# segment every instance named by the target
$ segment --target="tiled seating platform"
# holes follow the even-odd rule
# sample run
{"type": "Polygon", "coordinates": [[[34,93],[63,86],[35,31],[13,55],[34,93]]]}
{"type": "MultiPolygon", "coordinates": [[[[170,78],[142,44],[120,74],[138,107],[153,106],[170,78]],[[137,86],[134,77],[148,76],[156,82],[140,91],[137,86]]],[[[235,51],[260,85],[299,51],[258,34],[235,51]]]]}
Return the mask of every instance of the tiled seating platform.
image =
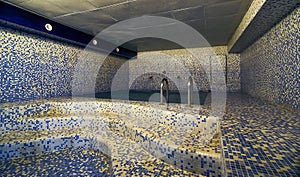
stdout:
{"type": "MultiPolygon", "coordinates": [[[[201,124],[205,124],[204,120],[209,117],[198,115],[190,117],[184,114],[178,114],[175,112],[149,108],[143,103],[133,102],[130,104],[121,103],[123,104],[100,101],[89,102],[87,101],[75,102],[68,100],[54,100],[43,103],[35,103],[31,105],[3,106],[0,111],[1,117],[1,136],[4,138],[0,140],[0,156],[3,161],[19,158],[19,159],[31,157],[34,162],[35,156],[42,156],[46,153],[59,153],[69,148],[85,153],[81,149],[90,149],[99,150],[104,154],[110,156],[111,173],[115,176],[139,176],[143,175],[156,176],[197,176],[201,175],[221,176],[221,149],[219,136],[215,135],[214,139],[207,144],[207,139],[208,134],[201,134],[201,124]],[[190,118],[196,119],[194,123],[189,122],[190,118]],[[162,121],[157,121],[164,114],[162,121]],[[186,124],[181,125],[177,122],[183,123],[185,120],[186,124]],[[46,107],[47,111],[39,111],[45,109],[46,107]],[[183,121],[178,121],[180,117],[183,121]]],[[[15,175],[23,173],[22,171],[16,171],[15,175]]],[[[9,169],[3,163],[4,169],[9,169]]],[[[47,159],[53,157],[44,157],[47,159]]],[[[34,169],[34,165],[30,168],[34,169]]]]}
{"type": "MultiPolygon", "coordinates": [[[[195,106],[191,107],[171,103],[167,109],[157,104],[150,105],[155,109],[146,109],[148,103],[134,102],[130,104],[111,104],[111,102],[101,100],[93,102],[84,101],[75,103],[70,100],[51,100],[41,104],[9,105],[2,105],[0,110],[1,120],[0,128],[1,136],[0,155],[1,161],[0,174],[10,174],[14,176],[22,174],[30,174],[34,171],[49,170],[46,166],[32,165],[28,167],[28,163],[34,163],[36,159],[42,158],[48,162],[57,162],[56,156],[68,159],[69,167],[79,166],[82,171],[62,170],[57,166],[57,174],[65,174],[70,171],[79,174],[94,174],[88,167],[89,162],[96,158],[100,159],[107,155],[111,159],[102,164],[103,168],[95,168],[95,172],[99,170],[106,174],[108,170],[115,176],[199,176],[197,174],[181,169],[180,149],[186,149],[181,154],[197,152],[207,153],[206,159],[214,156],[214,152],[219,155],[218,138],[212,138],[208,144],[202,144],[201,139],[206,137],[198,134],[196,127],[201,128],[201,124],[206,119],[210,108],[209,103],[200,107],[195,106]],[[180,134],[180,128],[193,127],[185,134],[180,134]],[[71,159],[65,154],[69,150],[76,152],[71,159]],[[14,145],[18,145],[25,153],[18,153],[14,145]],[[170,147],[170,152],[167,146],[176,144],[176,151],[170,147]],[[179,139],[172,138],[175,133],[177,137],[191,137],[179,139]],[[188,114],[193,115],[195,119],[189,119],[188,114]],[[154,117],[162,117],[163,114],[164,119],[158,120],[154,117]],[[94,151],[101,150],[101,154],[94,153],[94,151]],[[174,158],[176,162],[176,166],[171,162],[174,158]],[[45,155],[52,152],[56,155],[45,155]],[[15,160],[11,164],[9,160],[15,160]]],[[[220,175],[233,176],[298,176],[299,172],[300,147],[299,140],[299,120],[300,114],[299,110],[293,110],[282,106],[269,104],[250,97],[238,94],[228,94],[226,110],[221,125],[222,153],[224,162],[223,166],[226,174],[217,174],[212,171],[209,163],[203,163],[204,172],[199,173],[205,176],[216,176],[220,175]]],[[[200,161],[205,161],[204,155],[200,161]]],[[[183,164],[187,162],[183,160],[183,164]]]]}
{"type": "MultiPolygon", "coordinates": [[[[119,118],[125,115],[120,116],[115,113],[106,113],[100,117],[107,122],[109,129],[120,137],[130,139],[130,140],[138,143],[140,149],[144,149],[154,156],[164,160],[166,162],[182,169],[198,173],[204,173],[203,167],[206,166],[216,170],[210,172],[221,175],[222,155],[219,135],[215,136],[211,143],[205,146],[201,146],[201,138],[199,130],[196,129],[190,132],[181,131],[176,127],[168,126],[158,123],[153,124],[146,129],[133,124],[127,121],[128,117],[125,119],[119,118]]],[[[110,132],[101,130],[101,132],[110,132]]]]}

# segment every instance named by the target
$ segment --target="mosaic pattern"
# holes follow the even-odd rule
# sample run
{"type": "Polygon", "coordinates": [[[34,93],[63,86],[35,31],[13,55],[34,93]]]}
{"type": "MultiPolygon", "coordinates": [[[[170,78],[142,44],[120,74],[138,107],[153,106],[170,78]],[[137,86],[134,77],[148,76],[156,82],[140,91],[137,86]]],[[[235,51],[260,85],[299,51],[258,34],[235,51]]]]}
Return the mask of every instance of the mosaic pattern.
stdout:
{"type": "Polygon", "coordinates": [[[140,90],[142,89],[151,90],[159,89],[160,84],[159,84],[163,77],[168,77],[174,84],[170,85],[170,90],[186,91],[187,87],[188,75],[192,76],[196,85],[194,90],[198,89],[203,91],[210,90],[209,80],[210,72],[215,72],[210,70],[210,66],[215,61],[211,61],[208,50],[213,50],[217,56],[221,58],[221,65],[226,73],[227,79],[227,90],[230,91],[235,92],[240,90],[240,58],[239,54],[228,54],[226,46],[222,46],[218,47],[190,49],[196,52],[198,57],[207,59],[204,63],[200,64],[197,59],[192,56],[187,50],[183,49],[170,50],[150,52],[139,52],[136,60],[129,60],[130,75],[130,79],[135,78],[137,80],[130,80],[131,85],[130,88],[140,90]],[[204,67],[207,68],[208,76],[205,72],[204,67]],[[226,57],[227,59],[227,70],[226,67],[226,57]]]}
{"type": "Polygon", "coordinates": [[[245,31],[251,22],[257,14],[263,5],[265,4],[266,0],[253,0],[253,1],[248,10],[244,16],[241,22],[233,35],[230,40],[228,44],[228,47],[229,51],[230,51],[241,36],[245,31]]]}
{"type": "MultiPolygon", "coordinates": [[[[148,151],[143,149],[140,145],[135,142],[129,140],[129,139],[113,135],[115,134],[105,134],[104,135],[102,131],[98,131],[93,134],[92,143],[92,147],[98,149],[102,149],[103,145],[100,142],[104,140],[106,144],[110,147],[108,154],[112,155],[112,162],[113,173],[112,171],[113,176],[168,176],[172,175],[179,176],[201,176],[201,175],[189,172],[168,164],[158,159],[151,155],[148,151]]],[[[103,148],[106,150],[107,147],[103,148]]]]}
{"type": "MultiPolygon", "coordinates": [[[[141,75],[136,78],[131,85],[131,90],[160,90],[160,84],[162,80],[162,79],[166,77],[164,74],[156,73],[148,73],[141,75]],[[147,81],[146,79],[147,77],[147,81]]],[[[172,80],[168,80],[168,85],[170,90],[176,91],[179,90],[177,86],[172,80]]]]}
{"type": "Polygon", "coordinates": [[[99,151],[80,149],[66,149],[58,151],[47,152],[26,157],[16,159],[12,159],[1,161],[0,167],[0,171],[1,175],[6,176],[104,176],[110,176],[111,171],[110,162],[111,159],[106,155],[99,151]]]}
{"type": "Polygon", "coordinates": [[[66,96],[70,95],[70,86],[71,76],[69,72],[72,68],[78,48],[70,46],[66,46],[61,43],[48,40],[13,30],[1,27],[0,29],[1,47],[0,61],[1,75],[1,102],[21,101],[42,98],[48,98],[58,96],[66,96]]]}
{"type": "Polygon", "coordinates": [[[287,17],[241,54],[241,73],[242,91],[254,96],[267,100],[273,103],[280,103],[298,109],[300,108],[300,104],[299,77],[300,73],[299,66],[300,60],[299,45],[300,41],[299,32],[299,24],[300,8],[296,8],[294,12],[287,17]]]}
{"type": "MultiPolygon", "coordinates": [[[[0,30],[0,103],[23,101],[46,98],[51,98],[55,97],[68,96],[72,96],[72,82],[74,70],[79,57],[83,55],[86,59],[86,61],[91,60],[90,62],[85,62],[82,67],[90,68],[93,64],[93,60],[97,60],[101,54],[93,51],[85,51],[77,46],[52,40],[47,38],[13,29],[6,27],[4,23],[1,23],[0,30]]],[[[116,71],[121,65],[123,59],[117,57],[109,56],[105,65],[101,68],[104,72],[100,71],[97,78],[96,91],[105,91],[110,87],[111,81],[116,71]]],[[[86,74],[87,70],[83,70],[82,75],[86,74]]]]}
{"type": "Polygon", "coordinates": [[[251,5],[249,9],[245,15],[243,19],[229,43],[228,48],[230,52],[242,52],[256,41],[284,18],[290,14],[294,9],[299,8],[299,1],[295,0],[254,0],[251,5]]]}
{"type": "MultiPolygon", "coordinates": [[[[216,176],[221,176],[222,172],[222,154],[220,141],[220,137],[216,133],[216,127],[207,129],[206,121],[212,118],[208,116],[203,116],[199,114],[198,109],[194,108],[189,111],[190,114],[164,110],[165,106],[154,103],[132,102],[129,104],[125,101],[121,102],[101,101],[91,101],[86,99],[75,102],[69,99],[57,99],[55,100],[32,104],[3,104],[1,109],[1,129],[0,154],[1,160],[5,160],[15,158],[69,148],[86,148],[91,147],[99,150],[112,158],[113,172],[116,176],[127,174],[158,174],[186,176],[198,176],[197,174],[216,176]],[[47,107],[45,112],[38,114],[40,107],[47,107]],[[150,171],[145,169],[156,169],[157,167],[159,170],[150,171]],[[30,114],[23,110],[31,110],[30,114]],[[13,118],[8,116],[18,114],[13,118]]],[[[172,110],[176,110],[176,105],[172,110]]]]}
{"type": "Polygon", "coordinates": [[[127,60],[127,59],[118,58],[116,57],[108,56],[102,64],[97,75],[97,80],[95,86],[95,93],[97,93],[111,91],[111,87],[112,81],[115,75],[118,70],[127,60]]]}
{"type": "MultiPolygon", "coordinates": [[[[221,126],[221,134],[215,134],[208,145],[201,146],[201,132],[195,128],[205,124],[209,114],[210,105],[188,107],[178,104],[170,104],[167,112],[165,105],[160,105],[156,103],[134,102],[121,101],[115,102],[101,100],[97,101],[84,100],[56,99],[45,103],[25,104],[1,104],[1,126],[2,137],[12,137],[1,141],[0,146],[2,169],[10,173],[11,168],[3,165],[3,160],[19,162],[13,159],[31,155],[29,159],[33,160],[37,157],[54,158],[54,156],[34,155],[38,153],[55,153],[60,154],[67,148],[72,148],[74,152],[78,152],[92,158],[95,154],[90,149],[99,150],[103,153],[100,158],[110,157],[109,164],[113,176],[199,176],[191,172],[200,162],[200,168],[207,169],[199,173],[206,176],[297,176],[300,156],[298,137],[300,125],[298,120],[300,113],[294,110],[287,109],[279,105],[271,105],[248,96],[237,94],[228,94],[226,111],[221,126]],[[16,129],[27,127],[28,136],[17,134],[23,130],[17,131],[12,129],[4,115],[11,115],[22,112],[28,115],[24,116],[20,115],[15,117],[16,129]],[[180,144],[179,148],[173,149],[172,141],[176,143],[182,129],[191,130],[185,141],[178,141],[180,144]],[[48,111],[39,117],[29,116],[23,109],[33,110],[30,115],[37,115],[38,107],[45,107],[48,111]],[[43,120],[53,122],[48,128],[44,126],[43,120]],[[29,127],[35,127],[36,132],[41,132],[34,135],[29,127]],[[48,130],[49,134],[40,135],[48,130]],[[22,151],[27,153],[15,155],[22,151]],[[220,137],[222,141],[222,149],[220,145],[220,137]],[[37,118],[38,122],[31,121],[37,118]],[[54,126],[59,123],[63,126],[54,126]],[[217,160],[221,156],[222,161],[217,160]],[[83,149],[88,150],[79,152],[83,149]],[[157,115],[165,115],[161,117],[157,115]]],[[[29,175],[29,171],[23,170],[28,163],[33,163],[23,159],[21,164],[17,165],[16,169],[21,169],[16,174],[25,173],[29,175]]],[[[81,174],[90,173],[85,166],[86,161],[76,160],[83,171],[77,172],[81,174]]],[[[108,165],[104,159],[100,164],[107,167],[95,171],[105,172],[108,165]]],[[[66,173],[73,170],[60,171],[59,170],[52,173],[66,173]]],[[[72,167],[75,162],[70,162],[72,167]]]]}
{"type": "Polygon", "coordinates": [[[271,105],[252,98],[248,96],[232,95],[228,95],[228,104],[226,109],[226,113],[222,122],[222,134],[225,165],[227,176],[299,176],[300,171],[299,170],[300,151],[299,134],[300,126],[299,122],[300,112],[298,111],[287,109],[279,105],[271,105]]]}
{"type": "Polygon", "coordinates": [[[136,163],[129,161],[119,161],[119,163],[112,166],[111,158],[105,154],[98,150],[86,149],[67,149],[59,151],[48,152],[31,156],[25,158],[13,159],[2,161],[0,171],[3,176],[17,176],[21,175],[30,176],[35,175],[40,176],[45,175],[70,176],[184,176],[189,177],[200,176],[198,175],[177,169],[159,160],[154,160],[144,164],[142,163],[136,163]]]}

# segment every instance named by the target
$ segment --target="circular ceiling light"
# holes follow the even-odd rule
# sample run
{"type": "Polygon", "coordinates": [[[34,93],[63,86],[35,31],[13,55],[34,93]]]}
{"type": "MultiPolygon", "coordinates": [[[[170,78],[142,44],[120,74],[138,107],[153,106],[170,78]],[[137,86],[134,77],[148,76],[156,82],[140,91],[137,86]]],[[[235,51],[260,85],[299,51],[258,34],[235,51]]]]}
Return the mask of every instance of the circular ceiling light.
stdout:
{"type": "Polygon", "coordinates": [[[97,45],[97,40],[95,39],[92,41],[93,45],[97,45]]]}
{"type": "Polygon", "coordinates": [[[121,50],[118,48],[116,48],[116,52],[119,52],[121,50]]]}
{"type": "Polygon", "coordinates": [[[47,31],[52,31],[52,29],[53,29],[51,24],[47,23],[46,25],[45,23],[45,27],[47,31]]]}

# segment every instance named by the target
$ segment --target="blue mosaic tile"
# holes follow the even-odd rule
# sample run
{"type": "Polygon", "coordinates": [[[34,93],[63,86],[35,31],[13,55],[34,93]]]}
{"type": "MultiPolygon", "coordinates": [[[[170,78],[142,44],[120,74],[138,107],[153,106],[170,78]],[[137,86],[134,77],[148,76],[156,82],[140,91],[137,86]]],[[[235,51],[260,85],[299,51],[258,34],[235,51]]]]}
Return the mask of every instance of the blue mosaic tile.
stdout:
{"type": "MultiPolygon", "coordinates": [[[[164,167],[167,171],[162,169],[158,170],[161,175],[167,176],[171,174],[176,174],[186,176],[197,176],[200,174],[221,175],[222,171],[222,155],[220,147],[220,137],[216,136],[211,142],[208,138],[210,133],[214,134],[217,129],[213,129],[209,132],[200,131],[206,126],[202,119],[208,119],[211,117],[204,115],[198,115],[198,108],[193,108],[187,113],[181,113],[173,111],[166,111],[160,108],[162,106],[155,103],[152,104],[140,102],[113,102],[105,100],[93,101],[86,100],[74,102],[70,99],[56,99],[47,101],[31,103],[30,102],[1,104],[1,118],[6,121],[1,121],[1,135],[3,138],[0,142],[0,160],[5,160],[21,158],[55,151],[59,151],[70,148],[77,149],[85,149],[91,147],[96,150],[99,150],[112,157],[113,164],[119,164],[117,168],[113,168],[113,173],[122,175],[127,174],[152,174],[156,171],[150,171],[146,169],[150,168],[157,169],[156,165],[153,165],[153,161],[157,161],[158,166],[164,167]],[[135,117],[145,117],[139,120],[135,117]],[[149,161],[151,165],[147,168],[144,165],[149,166],[149,161]],[[161,116],[165,118],[164,120],[160,119],[161,116]],[[170,144],[172,141],[174,145],[170,144]]],[[[170,108],[170,110],[176,110],[177,105],[173,104],[174,108],[170,108]]]]}
{"type": "MultiPolygon", "coordinates": [[[[23,31],[10,28],[10,26],[0,21],[0,47],[1,51],[0,56],[0,103],[12,102],[16,102],[57,97],[70,97],[72,94],[72,81],[73,73],[79,57],[84,51],[84,55],[96,60],[101,54],[94,51],[86,51],[81,47],[63,42],[57,41],[35,34],[31,34],[23,31]]],[[[126,61],[126,59],[113,56],[108,56],[105,61],[99,72],[95,90],[98,92],[110,90],[111,80],[119,67],[126,61]]],[[[87,63],[87,67],[93,64],[91,63],[87,63]]]]}
{"type": "Polygon", "coordinates": [[[256,97],[258,97],[273,103],[278,103],[298,109],[300,108],[300,92],[299,88],[300,78],[300,72],[299,68],[300,58],[299,45],[300,41],[299,28],[299,24],[300,8],[298,7],[289,15],[253,44],[241,53],[241,79],[242,91],[256,97]]]}

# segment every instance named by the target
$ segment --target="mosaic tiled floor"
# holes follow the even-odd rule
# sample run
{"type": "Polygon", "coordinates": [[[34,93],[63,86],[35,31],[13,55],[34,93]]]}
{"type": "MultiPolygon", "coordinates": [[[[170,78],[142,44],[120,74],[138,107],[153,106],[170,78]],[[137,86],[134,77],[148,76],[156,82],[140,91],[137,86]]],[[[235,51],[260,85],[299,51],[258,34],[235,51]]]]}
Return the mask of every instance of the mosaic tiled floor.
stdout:
{"type": "Polygon", "coordinates": [[[228,94],[226,113],[222,122],[223,151],[224,151],[227,176],[300,176],[300,137],[300,111],[289,109],[281,106],[265,103],[259,100],[254,99],[250,97],[237,94],[228,94]]]}
{"type": "Polygon", "coordinates": [[[114,166],[113,175],[114,176],[119,176],[121,177],[126,176],[145,177],[143,176],[152,177],[181,177],[201,177],[201,175],[192,173],[187,171],[184,171],[180,169],[163,162],[157,159],[156,160],[141,164],[141,163],[129,161],[120,161],[120,167],[114,166]],[[117,170],[114,169],[117,168],[117,170]]]}
{"type": "Polygon", "coordinates": [[[161,161],[157,159],[143,163],[136,161],[131,161],[125,160],[114,162],[112,167],[111,158],[99,151],[80,149],[67,149],[53,152],[47,152],[30,156],[2,161],[0,164],[0,176],[98,176],[100,177],[111,176],[178,176],[191,177],[199,175],[184,171],[161,161]]]}
{"type": "Polygon", "coordinates": [[[91,150],[77,149],[67,149],[58,151],[51,152],[47,152],[26,157],[7,160],[0,163],[0,176],[102,176],[104,177],[109,175],[111,169],[110,164],[110,158],[104,154],[98,151],[91,150]]]}

